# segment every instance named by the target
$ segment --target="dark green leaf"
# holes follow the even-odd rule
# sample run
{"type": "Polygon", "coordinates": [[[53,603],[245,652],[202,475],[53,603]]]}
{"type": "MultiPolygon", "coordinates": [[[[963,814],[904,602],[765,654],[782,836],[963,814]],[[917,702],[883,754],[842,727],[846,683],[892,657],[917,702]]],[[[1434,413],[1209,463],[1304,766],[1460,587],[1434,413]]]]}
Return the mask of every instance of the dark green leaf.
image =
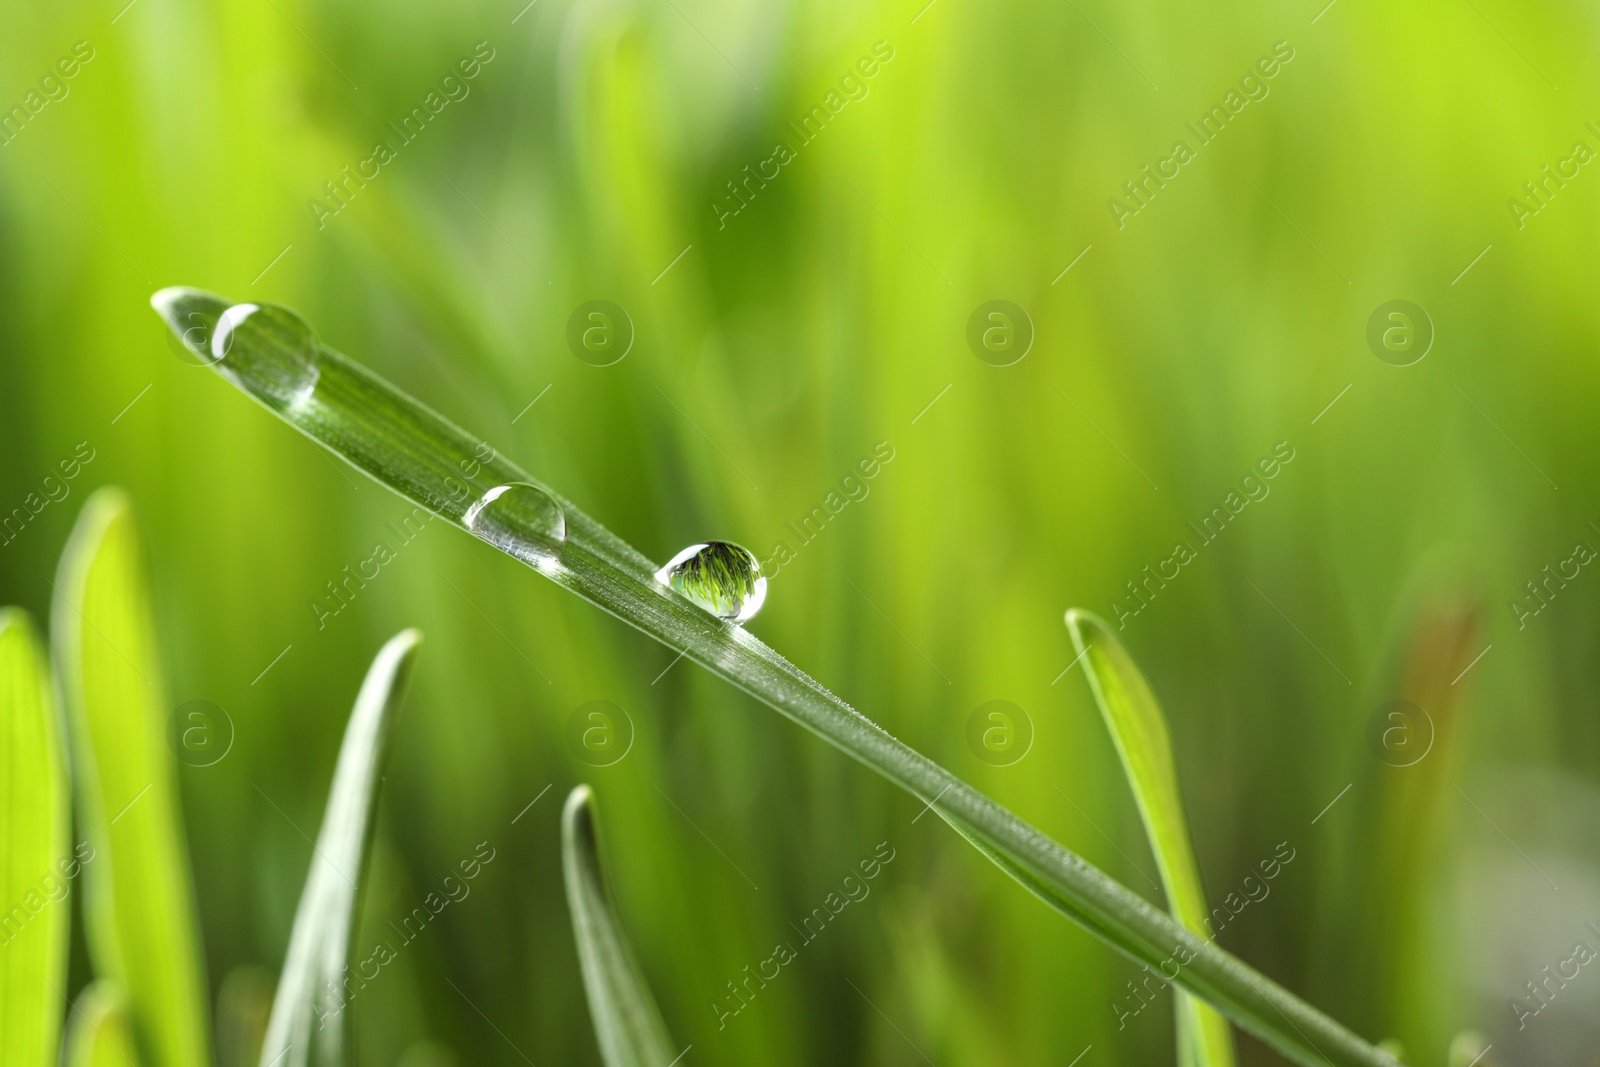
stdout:
{"type": "Polygon", "coordinates": [[[602,866],[591,791],[588,786],[579,786],[569,795],[562,817],[563,857],[566,892],[592,1018],[603,1060],[608,1067],[667,1067],[676,1059],[663,1021],[634,958],[620,922],[614,900],[602,866]]]}
{"type": "Polygon", "coordinates": [[[341,1067],[350,1061],[344,978],[357,923],[361,887],[370,847],[374,812],[389,745],[393,715],[402,698],[421,634],[407,629],[394,637],[380,650],[364,680],[346,728],[323,821],[293,927],[290,944],[261,1053],[262,1067],[341,1067]]]}

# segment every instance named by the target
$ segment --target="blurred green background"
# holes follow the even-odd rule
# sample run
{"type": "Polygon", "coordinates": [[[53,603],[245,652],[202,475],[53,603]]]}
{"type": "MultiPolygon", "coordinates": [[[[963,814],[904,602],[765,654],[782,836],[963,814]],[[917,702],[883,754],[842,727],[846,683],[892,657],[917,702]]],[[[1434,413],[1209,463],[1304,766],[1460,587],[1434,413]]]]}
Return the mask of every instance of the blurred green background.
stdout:
{"type": "MultiPolygon", "coordinates": [[[[0,9],[0,106],[23,108],[0,149],[0,510],[24,509],[0,548],[0,599],[46,615],[58,551],[91,488],[117,482],[134,494],[149,552],[171,698],[223,706],[237,737],[220,763],[179,769],[208,967],[224,1030],[250,1016],[281,963],[346,714],[378,644],[407,624],[427,634],[387,782],[362,942],[373,945],[485,841],[497,858],[354,1003],[363,1065],[596,1063],[559,876],[557,810],[573,783],[593,783],[625,918],[686,1064],[1068,1064],[1170,1063],[1170,993],[1119,1030],[1116,1009],[1137,969],[1021,891],[916,802],[752,701],[444,524],[431,524],[321,628],[313,602],[393,532],[410,505],[324,454],[213,374],[176,358],[147,297],[169,283],[294,306],[338,347],[473,430],[658,561],[707,536],[789,550],[752,630],[889,729],[1154,900],[1154,868],[1112,749],[1071,654],[1063,609],[1133,607],[1127,588],[1187,540],[1198,553],[1121,631],[1167,706],[1201,866],[1214,904],[1285,843],[1295,858],[1219,935],[1219,942],[1372,1039],[1399,1037],[1417,1063],[1442,1063],[1453,1034],[1473,1027],[1496,1045],[1486,1063],[1600,1064],[1600,977],[1587,968],[1520,1029],[1512,1003],[1600,922],[1600,726],[1596,726],[1600,577],[1574,562],[1537,602],[1525,588],[1599,540],[1595,247],[1600,183],[1573,148],[1600,149],[1594,8],[1466,0],[1223,3],[757,3],[716,0],[412,3],[114,0],[0,9]],[[874,886],[724,1029],[712,1005],[883,841],[896,855],[874,886]],[[968,716],[991,698],[1024,707],[1037,736],[1019,763],[988,766],[966,744],[968,716]],[[623,361],[597,368],[568,350],[568,316],[594,298],[624,307],[636,336],[623,361]],[[589,767],[566,741],[572,710],[598,698],[625,708],[637,737],[620,763],[589,767]],[[1368,348],[1368,317],[1397,297],[1420,304],[1436,336],[1420,363],[1392,367],[1368,348]],[[973,309],[996,298],[1025,308],[1036,337],[1020,363],[991,366],[965,340],[973,309]],[[1283,441],[1294,456],[1212,544],[1190,530],[1283,441]],[[793,531],[883,441],[894,457],[808,544],[793,531]],[[1291,54],[1209,145],[1189,131],[1276,47],[1291,54]],[[1195,154],[1130,217],[1107,204],[1183,140],[1195,154]],[[1425,710],[1404,767],[1371,718],[1396,697],[1425,710]],[[336,203],[325,190],[383,141],[394,157],[336,203]],[[824,130],[808,144],[792,128],[844,80],[824,130]],[[408,144],[389,125],[462,88],[408,144]],[[71,481],[45,481],[81,445],[94,456],[71,481]],[[727,186],[772,159],[744,207],[727,186]],[[42,85],[81,41],[75,76],[42,85]],[[845,79],[879,42],[875,74],[845,79]]],[[[1278,1061],[1243,1037],[1244,1063],[1278,1061]]]]}

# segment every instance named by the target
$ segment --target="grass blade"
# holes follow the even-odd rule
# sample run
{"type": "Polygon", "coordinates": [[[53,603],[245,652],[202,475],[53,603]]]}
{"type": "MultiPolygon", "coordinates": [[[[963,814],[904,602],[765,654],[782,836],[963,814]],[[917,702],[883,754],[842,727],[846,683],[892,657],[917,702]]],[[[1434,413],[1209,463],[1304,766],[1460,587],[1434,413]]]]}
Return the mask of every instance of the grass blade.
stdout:
{"type": "Polygon", "coordinates": [[[126,495],[116,489],[99,490],[85,505],[62,559],[53,609],[53,642],[68,714],[74,780],[84,832],[97,857],[85,873],[85,930],[96,973],[121,987],[143,1061],[157,1067],[206,1067],[210,1062],[209,1026],[195,912],[170,755],[164,739],[168,707],[134,523],[126,495]]]}
{"type": "Polygon", "coordinates": [[[668,1067],[676,1059],[664,1023],[627,942],[601,862],[591,789],[584,784],[571,791],[562,817],[563,861],[566,892],[590,1010],[605,1067],[668,1067]]]}
{"type": "Polygon", "coordinates": [[[28,615],[14,608],[0,610],[0,910],[0,1016],[0,1063],[47,1067],[56,1061],[62,1005],[70,906],[65,903],[69,874],[78,868],[68,857],[69,807],[55,701],[37,637],[28,615]]]}
{"type": "MultiPolygon", "coordinates": [[[[883,731],[743,628],[717,619],[654,581],[655,565],[566,500],[549,493],[564,517],[565,539],[541,553],[523,552],[523,541],[477,535],[528,563],[553,580],[766,703],[924,801],[1033,892],[1131,958],[1156,967],[1179,951],[1190,958],[1175,980],[1294,1061],[1313,1067],[1395,1067],[1396,1061],[1265,977],[1198,936],[983,794],[883,731]]],[[[468,508],[502,485],[535,484],[528,474],[417,401],[313,338],[314,375],[299,366],[300,334],[284,335],[280,323],[293,314],[278,308],[261,329],[238,328],[217,336],[228,302],[194,289],[166,289],[151,301],[180,339],[214,338],[217,372],[316,442],[338,453],[376,480],[469,531],[468,508]]]]}
{"type": "Polygon", "coordinates": [[[261,1053],[261,1067],[341,1067],[350,1061],[343,979],[357,927],[361,885],[372,838],[374,812],[388,750],[394,713],[401,701],[421,634],[410,628],[390,639],[380,650],[362,684],[344,734],[327,807],[296,916],[290,942],[261,1053]]]}
{"type": "MultiPolygon", "coordinates": [[[[1088,683],[1113,741],[1145,827],[1170,910],[1191,932],[1208,936],[1206,903],[1183,808],[1166,720],[1155,695],[1127,649],[1098,615],[1072,608],[1065,616],[1078,655],[1083,656],[1088,683]]],[[[1181,990],[1177,995],[1176,1009],[1180,1063],[1196,1067],[1231,1067],[1236,1060],[1226,1018],[1181,990]]]]}
{"type": "Polygon", "coordinates": [[[73,1007],[73,1014],[63,1059],[64,1067],[136,1067],[139,1062],[126,998],[114,982],[101,980],[88,987],[73,1007]]]}

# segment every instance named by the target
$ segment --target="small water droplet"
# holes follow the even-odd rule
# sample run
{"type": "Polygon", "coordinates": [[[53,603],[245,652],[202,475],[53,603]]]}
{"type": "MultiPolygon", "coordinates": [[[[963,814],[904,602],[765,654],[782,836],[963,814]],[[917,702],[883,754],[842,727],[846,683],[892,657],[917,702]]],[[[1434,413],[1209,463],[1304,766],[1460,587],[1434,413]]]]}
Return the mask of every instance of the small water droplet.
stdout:
{"type": "Polygon", "coordinates": [[[767,593],[767,580],[761,573],[759,560],[748,550],[732,542],[711,541],[692,545],[681,551],[656,573],[656,579],[714,615],[736,622],[748,621],[761,609],[767,593]]]}
{"type": "Polygon", "coordinates": [[[317,385],[320,342],[307,322],[293,312],[277,305],[242,303],[232,305],[222,312],[210,337],[210,357],[258,395],[287,404],[296,404],[308,398],[317,385]]]}
{"type": "Polygon", "coordinates": [[[536,566],[554,561],[565,539],[566,529],[564,512],[559,503],[545,490],[527,483],[513,483],[494,487],[469,506],[463,517],[463,523],[475,536],[514,557],[536,566]]]}

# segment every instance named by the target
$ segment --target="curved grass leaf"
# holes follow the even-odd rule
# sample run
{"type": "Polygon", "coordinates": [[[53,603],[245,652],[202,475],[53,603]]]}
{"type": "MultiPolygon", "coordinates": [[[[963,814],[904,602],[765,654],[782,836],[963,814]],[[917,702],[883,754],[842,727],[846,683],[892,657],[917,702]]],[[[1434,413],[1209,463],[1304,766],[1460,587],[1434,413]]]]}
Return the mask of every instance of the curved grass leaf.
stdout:
{"type": "Polygon", "coordinates": [[[50,1067],[57,1059],[66,955],[70,907],[64,898],[67,892],[69,807],[55,703],[38,639],[28,616],[18,609],[0,609],[0,1064],[28,1067],[50,1067]]]}
{"type": "Polygon", "coordinates": [[[86,502],[62,559],[52,613],[53,643],[70,724],[71,758],[82,826],[95,858],[84,870],[86,934],[96,973],[121,987],[144,1062],[156,1067],[206,1067],[211,1061],[208,1017],[192,890],[165,727],[169,711],[135,528],[127,497],[120,490],[102,489],[86,502]]]}
{"type": "MultiPolygon", "coordinates": [[[[718,619],[654,581],[655,565],[566,500],[541,486],[564,515],[565,540],[545,553],[523,553],[504,539],[476,534],[533,566],[559,585],[602,608],[779,711],[922,800],[1031,891],[1129,957],[1157,968],[1178,953],[1189,958],[1175,980],[1290,1058],[1309,1067],[1395,1067],[1395,1060],[1182,925],[954,775],[889,735],[741,627],[718,619]]],[[[467,507],[502,485],[534,482],[528,474],[436,413],[309,335],[315,373],[304,373],[301,336],[275,327],[229,333],[214,368],[271,411],[380,482],[468,531],[467,507]]],[[[151,303],[178,336],[208,360],[216,358],[208,343],[229,303],[194,289],[165,289],[151,303]]],[[[279,323],[293,314],[276,308],[271,318],[279,323]]]]}
{"type": "Polygon", "coordinates": [[[140,1062],[134,1038],[127,999],[115,982],[101,980],[89,986],[74,1005],[63,1059],[64,1067],[136,1067],[140,1062]]]}
{"type": "MultiPolygon", "coordinates": [[[[1166,720],[1157,699],[1127,649],[1098,615],[1072,608],[1065,617],[1095,700],[1114,743],[1142,819],[1170,910],[1191,932],[1207,937],[1206,903],[1183,808],[1166,720]]],[[[1231,1067],[1235,1063],[1231,1036],[1226,1019],[1191,995],[1178,992],[1176,1009],[1180,1063],[1193,1067],[1231,1067]]]]}
{"type": "Polygon", "coordinates": [[[374,824],[372,817],[389,747],[393,715],[401,700],[421,634],[410,628],[390,639],[380,650],[364,680],[346,728],[323,821],[293,927],[290,944],[261,1051],[261,1067],[341,1067],[350,1061],[344,978],[352,943],[356,934],[360,892],[374,824]]]}
{"type": "Polygon", "coordinates": [[[676,1060],[667,1030],[629,947],[601,864],[591,789],[583,784],[570,793],[562,817],[563,863],[566,892],[591,1015],[605,1067],[668,1067],[676,1060]]]}

